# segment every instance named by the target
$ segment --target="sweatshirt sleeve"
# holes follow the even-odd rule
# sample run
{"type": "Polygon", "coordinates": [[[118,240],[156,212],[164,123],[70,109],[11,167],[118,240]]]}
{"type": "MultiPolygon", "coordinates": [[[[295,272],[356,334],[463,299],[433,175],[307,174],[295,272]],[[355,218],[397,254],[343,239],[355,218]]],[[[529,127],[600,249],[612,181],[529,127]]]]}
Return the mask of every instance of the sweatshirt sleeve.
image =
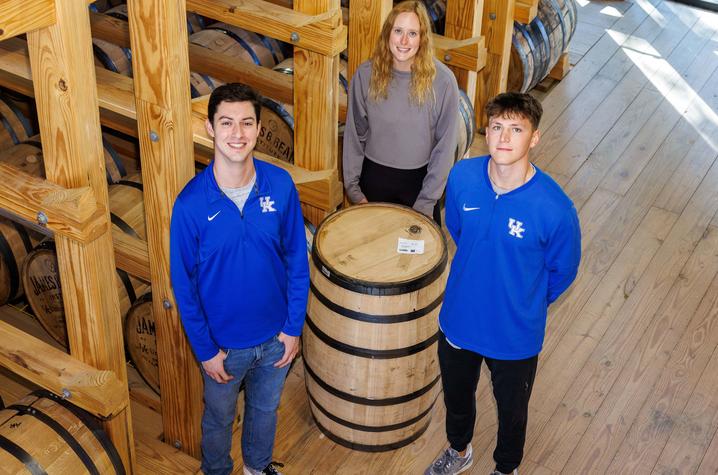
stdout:
{"type": "Polygon", "coordinates": [[[548,244],[546,255],[546,265],[549,273],[548,290],[547,300],[549,304],[553,302],[569,287],[576,277],[581,257],[581,235],[578,217],[575,207],[571,206],[565,213],[552,235],[548,244]]]}
{"type": "Polygon", "coordinates": [[[297,336],[301,334],[305,318],[309,288],[309,273],[307,252],[306,237],[298,194],[294,184],[290,182],[291,189],[289,199],[290,205],[284,219],[282,230],[282,242],[287,272],[287,291],[288,317],[281,332],[291,336],[297,336]]]}
{"type": "Polygon", "coordinates": [[[197,358],[201,362],[211,359],[218,353],[219,348],[210,335],[206,318],[199,298],[197,282],[197,269],[199,246],[198,230],[179,198],[175,203],[171,220],[170,233],[170,274],[175,297],[182,322],[189,341],[197,358]]]}
{"type": "Polygon", "coordinates": [[[366,198],[359,187],[359,181],[365,154],[365,147],[369,129],[365,95],[366,91],[362,84],[361,69],[358,68],[351,82],[348,95],[348,107],[343,142],[343,170],[344,186],[349,199],[354,204],[366,198]]]}
{"type": "Polygon", "coordinates": [[[435,91],[437,104],[439,110],[438,117],[434,133],[435,144],[432,150],[428,163],[427,173],[423,181],[421,190],[413,206],[414,209],[428,216],[432,215],[435,204],[441,198],[449,172],[453,164],[457,145],[458,99],[459,95],[456,81],[453,74],[448,74],[443,91],[435,91]]]}

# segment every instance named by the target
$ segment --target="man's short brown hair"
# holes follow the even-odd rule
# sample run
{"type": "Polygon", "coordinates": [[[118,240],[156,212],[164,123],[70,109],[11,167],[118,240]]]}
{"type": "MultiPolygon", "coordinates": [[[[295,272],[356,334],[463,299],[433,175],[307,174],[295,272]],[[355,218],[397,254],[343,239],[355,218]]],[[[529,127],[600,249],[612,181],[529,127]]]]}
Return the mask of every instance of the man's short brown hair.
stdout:
{"type": "Polygon", "coordinates": [[[487,103],[484,109],[488,120],[494,117],[523,117],[530,121],[534,130],[538,129],[543,110],[540,102],[530,95],[525,93],[508,92],[497,95],[487,103]]]}

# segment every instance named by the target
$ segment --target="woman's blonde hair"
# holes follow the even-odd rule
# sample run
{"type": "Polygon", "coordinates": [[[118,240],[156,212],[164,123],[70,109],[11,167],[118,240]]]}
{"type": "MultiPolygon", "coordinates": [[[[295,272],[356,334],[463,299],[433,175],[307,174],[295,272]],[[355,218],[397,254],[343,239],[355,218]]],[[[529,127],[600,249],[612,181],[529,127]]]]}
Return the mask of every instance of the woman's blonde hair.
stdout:
{"type": "Polygon", "coordinates": [[[384,23],[377,43],[371,58],[372,64],[372,72],[369,89],[370,96],[374,101],[385,100],[388,95],[388,89],[393,73],[393,56],[389,47],[389,41],[396,18],[402,13],[413,13],[418,16],[420,27],[420,44],[411,67],[410,95],[412,102],[421,105],[429,98],[433,99],[433,82],[436,75],[436,68],[433,58],[433,43],[431,31],[431,24],[425,7],[421,1],[409,0],[398,4],[391,10],[384,23]]]}

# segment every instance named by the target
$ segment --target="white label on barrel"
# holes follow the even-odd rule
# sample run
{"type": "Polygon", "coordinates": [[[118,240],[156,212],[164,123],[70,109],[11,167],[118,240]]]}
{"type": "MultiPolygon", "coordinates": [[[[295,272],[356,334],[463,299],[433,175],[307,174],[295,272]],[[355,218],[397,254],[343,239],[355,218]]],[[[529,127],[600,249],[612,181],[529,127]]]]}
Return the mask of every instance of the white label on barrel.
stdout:
{"type": "Polygon", "coordinates": [[[413,240],[402,238],[398,238],[398,243],[397,252],[404,254],[424,254],[424,240],[413,240]]]}
{"type": "Polygon", "coordinates": [[[323,274],[327,277],[330,277],[330,272],[326,267],[322,265],[321,270],[323,274]]]}

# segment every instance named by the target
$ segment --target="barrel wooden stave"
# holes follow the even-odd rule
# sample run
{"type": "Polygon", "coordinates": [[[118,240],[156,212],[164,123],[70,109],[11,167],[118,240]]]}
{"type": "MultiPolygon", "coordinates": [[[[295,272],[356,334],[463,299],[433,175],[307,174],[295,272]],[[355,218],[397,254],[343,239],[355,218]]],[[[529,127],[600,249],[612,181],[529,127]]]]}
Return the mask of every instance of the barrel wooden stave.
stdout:
{"type": "MultiPolygon", "coordinates": [[[[41,420],[43,414],[60,425],[86,455],[98,473],[106,474],[115,473],[124,473],[117,451],[94,419],[88,414],[78,408],[70,410],[61,403],[48,396],[31,395],[0,411],[0,435],[13,443],[29,454],[46,473],[88,473],[87,467],[74,448],[55,429],[41,420]],[[29,414],[23,406],[28,407],[40,416],[29,414]]],[[[6,474],[23,474],[28,473],[24,465],[8,451],[0,445],[0,466],[6,474]]]]}

